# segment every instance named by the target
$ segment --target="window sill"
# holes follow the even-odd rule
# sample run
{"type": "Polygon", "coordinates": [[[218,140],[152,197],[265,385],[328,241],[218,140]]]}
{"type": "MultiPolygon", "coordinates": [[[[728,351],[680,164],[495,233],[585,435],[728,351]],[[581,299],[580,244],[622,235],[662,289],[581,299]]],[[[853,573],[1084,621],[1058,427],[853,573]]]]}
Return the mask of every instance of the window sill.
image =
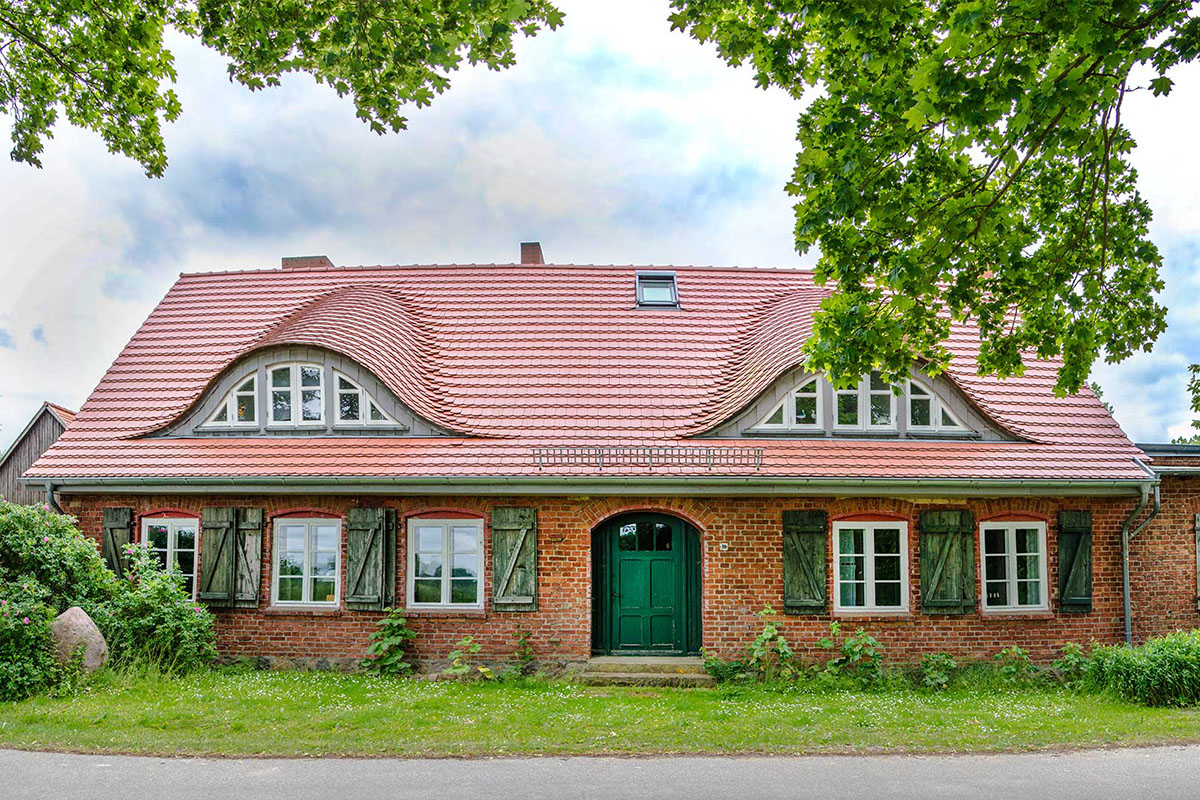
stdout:
{"type": "Polygon", "coordinates": [[[279,616],[329,617],[342,615],[343,609],[339,606],[289,605],[271,605],[262,610],[263,615],[279,616]]]}
{"type": "Polygon", "coordinates": [[[449,617],[472,618],[485,618],[487,613],[485,609],[480,607],[464,607],[440,606],[434,607],[422,606],[418,607],[408,606],[405,610],[406,615],[412,617],[449,617]]]}
{"type": "Polygon", "coordinates": [[[1049,608],[1037,608],[1033,609],[982,609],[981,614],[985,619],[1002,620],[1054,619],[1055,615],[1049,608]]]}
{"type": "Polygon", "coordinates": [[[905,609],[836,609],[832,612],[834,617],[873,618],[888,618],[892,619],[901,618],[912,618],[916,616],[911,610],[905,609]]]}

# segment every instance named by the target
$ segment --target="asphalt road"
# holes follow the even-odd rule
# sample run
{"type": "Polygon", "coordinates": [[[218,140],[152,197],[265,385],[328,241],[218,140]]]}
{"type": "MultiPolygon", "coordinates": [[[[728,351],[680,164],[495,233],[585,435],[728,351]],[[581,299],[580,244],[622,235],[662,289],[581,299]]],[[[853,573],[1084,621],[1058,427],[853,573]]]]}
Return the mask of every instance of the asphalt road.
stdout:
{"type": "Polygon", "coordinates": [[[415,798],[422,800],[492,798],[589,800],[593,798],[789,798],[887,798],[893,800],[944,798],[990,798],[1051,800],[1169,798],[1176,800],[1200,797],[1200,746],[1065,753],[974,756],[563,758],[453,760],[334,759],[286,760],[167,759],[0,751],[0,798],[19,800],[26,798],[160,798],[210,800],[245,797],[260,800],[415,798]]]}

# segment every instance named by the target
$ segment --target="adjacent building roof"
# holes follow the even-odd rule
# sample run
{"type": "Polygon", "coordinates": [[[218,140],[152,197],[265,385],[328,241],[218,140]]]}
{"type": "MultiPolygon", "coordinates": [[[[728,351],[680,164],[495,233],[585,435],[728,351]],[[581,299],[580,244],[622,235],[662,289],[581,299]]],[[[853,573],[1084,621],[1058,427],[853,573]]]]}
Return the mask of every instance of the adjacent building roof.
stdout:
{"type": "Polygon", "coordinates": [[[1145,481],[1146,473],[1135,460],[1143,456],[1090,390],[1063,399],[1053,394],[1057,361],[1030,361],[1025,375],[1003,381],[977,375],[978,333],[969,325],[955,325],[948,344],[955,356],[948,375],[978,409],[1014,436],[1012,442],[765,438],[713,441],[702,436],[743,409],[783,373],[799,364],[814,312],[827,292],[805,270],[675,267],[680,308],[637,308],[634,266],[487,265],[309,268],[182,275],[120,354],[65,434],[26,474],[39,479],[304,478],[455,478],[719,475],[759,479],[895,479],[918,480],[1145,481]],[[155,435],[187,412],[221,372],[254,350],[280,345],[320,346],[354,359],[372,371],[413,410],[454,435],[447,437],[166,438],[155,435]],[[593,457],[537,459],[535,448],[631,447],[641,455],[601,466],[593,457]],[[715,459],[711,447],[752,447],[756,458],[715,459]]]}

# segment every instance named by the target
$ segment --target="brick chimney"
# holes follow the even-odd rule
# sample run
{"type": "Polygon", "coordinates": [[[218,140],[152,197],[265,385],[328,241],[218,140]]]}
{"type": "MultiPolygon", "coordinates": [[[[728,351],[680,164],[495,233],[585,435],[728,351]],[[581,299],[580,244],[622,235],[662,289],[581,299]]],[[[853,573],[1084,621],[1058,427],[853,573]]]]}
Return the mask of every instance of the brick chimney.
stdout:
{"type": "Polygon", "coordinates": [[[281,260],[281,268],[285,270],[331,269],[335,266],[328,257],[324,255],[306,256],[284,257],[281,260]]]}
{"type": "Polygon", "coordinates": [[[521,265],[543,265],[544,263],[540,242],[523,242],[521,245],[521,265]]]}

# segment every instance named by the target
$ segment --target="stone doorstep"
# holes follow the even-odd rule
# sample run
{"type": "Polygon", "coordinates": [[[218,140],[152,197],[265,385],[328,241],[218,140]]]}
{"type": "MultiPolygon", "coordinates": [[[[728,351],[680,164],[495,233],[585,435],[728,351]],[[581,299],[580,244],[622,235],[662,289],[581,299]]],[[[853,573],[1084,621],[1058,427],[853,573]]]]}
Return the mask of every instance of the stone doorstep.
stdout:
{"type": "Polygon", "coordinates": [[[702,659],[695,657],[615,656],[601,656],[592,658],[583,665],[582,674],[609,673],[644,673],[690,675],[707,674],[704,669],[702,659]]]}
{"type": "Polygon", "coordinates": [[[604,656],[590,659],[574,677],[577,682],[585,685],[634,686],[663,686],[686,687],[709,686],[714,683],[713,678],[704,671],[702,659],[694,657],[670,657],[604,656]]]}

